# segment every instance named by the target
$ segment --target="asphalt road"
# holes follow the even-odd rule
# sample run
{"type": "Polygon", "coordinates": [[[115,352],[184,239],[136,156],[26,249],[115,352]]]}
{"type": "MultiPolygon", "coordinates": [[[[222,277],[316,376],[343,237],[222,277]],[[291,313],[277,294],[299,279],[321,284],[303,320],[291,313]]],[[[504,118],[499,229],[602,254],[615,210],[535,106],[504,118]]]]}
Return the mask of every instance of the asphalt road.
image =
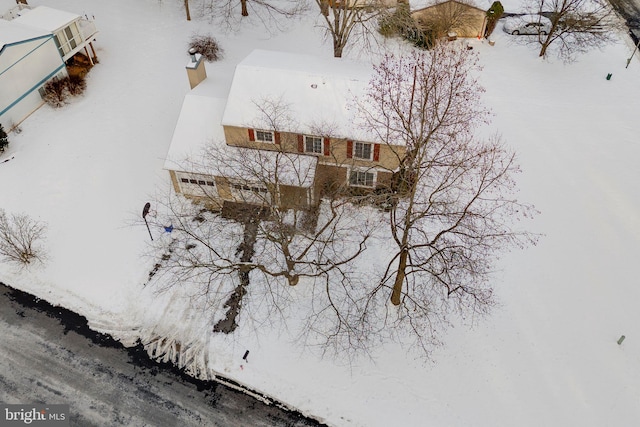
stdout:
{"type": "Polygon", "coordinates": [[[218,383],[196,381],[148,360],[142,350],[124,348],[106,336],[93,333],[88,329],[83,318],[65,310],[54,308],[42,301],[33,301],[29,295],[14,291],[0,284],[0,403],[70,404],[70,425],[80,427],[135,426],[218,426],[222,427],[273,426],[299,427],[322,425],[299,414],[265,404],[251,397],[218,383]]]}

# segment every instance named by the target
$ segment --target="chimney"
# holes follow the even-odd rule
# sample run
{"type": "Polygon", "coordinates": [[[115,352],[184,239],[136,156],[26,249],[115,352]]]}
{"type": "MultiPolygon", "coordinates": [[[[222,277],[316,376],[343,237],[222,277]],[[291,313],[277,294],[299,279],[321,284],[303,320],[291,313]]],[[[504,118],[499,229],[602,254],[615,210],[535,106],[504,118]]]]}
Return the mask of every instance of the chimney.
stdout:
{"type": "Polygon", "coordinates": [[[190,61],[186,67],[188,77],[191,89],[195,88],[199,84],[207,78],[206,71],[202,55],[197,53],[196,49],[192,48],[189,51],[190,57],[190,61]]]}

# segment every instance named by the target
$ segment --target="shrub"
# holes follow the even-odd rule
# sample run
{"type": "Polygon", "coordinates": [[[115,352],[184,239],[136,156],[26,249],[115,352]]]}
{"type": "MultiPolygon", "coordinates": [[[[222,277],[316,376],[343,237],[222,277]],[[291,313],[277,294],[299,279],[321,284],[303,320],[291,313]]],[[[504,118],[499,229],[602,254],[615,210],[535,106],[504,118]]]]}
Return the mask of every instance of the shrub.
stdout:
{"type": "Polygon", "coordinates": [[[398,2],[397,7],[390,13],[383,13],[378,21],[378,30],[380,34],[386,37],[394,36],[403,33],[406,28],[415,26],[415,22],[411,16],[408,2],[404,3],[398,2]]]}
{"type": "Polygon", "coordinates": [[[386,37],[390,37],[395,35],[396,33],[396,29],[394,24],[391,19],[390,20],[388,17],[384,17],[378,20],[378,31],[382,36],[386,37]]]}
{"type": "Polygon", "coordinates": [[[48,81],[44,86],[44,92],[43,99],[50,105],[55,108],[59,108],[66,104],[66,100],[69,96],[69,92],[66,84],[64,80],[56,77],[48,81]]]}
{"type": "Polygon", "coordinates": [[[487,22],[485,34],[485,37],[489,37],[494,30],[496,26],[498,21],[502,16],[504,12],[504,9],[500,1],[494,1],[493,3],[486,13],[487,17],[487,22]]]}
{"type": "Polygon", "coordinates": [[[86,88],[86,82],[83,76],[76,75],[71,77],[67,76],[62,78],[54,78],[46,83],[44,86],[44,92],[43,99],[50,105],[55,108],[59,108],[66,104],[69,96],[77,96],[82,94],[86,88]]]}
{"type": "Polygon", "coordinates": [[[378,30],[383,36],[387,37],[399,35],[419,48],[430,49],[435,44],[435,35],[433,31],[423,30],[415,21],[411,16],[408,2],[404,3],[399,2],[397,8],[393,13],[383,15],[378,22],[378,30]]]}
{"type": "Polygon", "coordinates": [[[25,266],[30,264],[34,261],[44,261],[45,257],[44,250],[39,244],[44,238],[46,227],[44,223],[34,220],[28,216],[23,214],[17,215],[18,214],[7,215],[3,209],[0,209],[0,258],[25,266]]]}
{"type": "Polygon", "coordinates": [[[211,62],[216,61],[222,58],[223,51],[220,47],[216,39],[210,35],[193,35],[189,44],[189,50],[194,49],[195,51],[203,56],[205,60],[211,62]]]}
{"type": "Polygon", "coordinates": [[[4,152],[5,148],[9,145],[8,136],[3,127],[1,123],[0,125],[0,153],[4,152]]]}
{"type": "Polygon", "coordinates": [[[433,47],[435,43],[435,37],[432,31],[424,31],[416,26],[412,27],[406,27],[401,31],[401,35],[407,40],[414,44],[416,47],[424,49],[429,49],[433,47]]]}
{"type": "Polygon", "coordinates": [[[86,81],[83,76],[78,75],[68,77],[67,85],[70,95],[74,96],[78,96],[84,93],[86,86],[86,81]]]}

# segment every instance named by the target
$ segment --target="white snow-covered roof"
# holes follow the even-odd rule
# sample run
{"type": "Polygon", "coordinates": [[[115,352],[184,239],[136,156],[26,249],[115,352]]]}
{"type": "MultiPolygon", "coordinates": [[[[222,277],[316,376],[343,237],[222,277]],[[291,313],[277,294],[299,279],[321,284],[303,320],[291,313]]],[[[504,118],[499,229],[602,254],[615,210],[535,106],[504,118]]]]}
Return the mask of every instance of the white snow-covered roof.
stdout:
{"type": "Polygon", "coordinates": [[[19,24],[12,21],[7,21],[0,18],[0,49],[6,45],[11,44],[44,36],[49,34],[49,32],[28,27],[19,24]]]}
{"type": "Polygon", "coordinates": [[[220,174],[230,178],[241,179],[246,178],[233,168],[226,165],[212,165],[208,168],[201,170],[195,170],[193,164],[188,159],[198,162],[202,157],[205,147],[213,147],[217,150],[225,150],[235,158],[251,158],[264,164],[266,171],[278,170],[278,180],[281,184],[308,187],[313,185],[317,158],[313,156],[294,154],[286,154],[286,159],[278,152],[228,146],[225,141],[221,119],[225,109],[226,99],[210,95],[208,89],[214,86],[213,80],[205,80],[185,96],[164,165],[164,169],[171,170],[209,174],[214,169],[220,174]]]}
{"type": "Polygon", "coordinates": [[[54,32],[66,26],[70,23],[80,18],[80,15],[47,7],[48,6],[39,6],[30,10],[26,9],[22,11],[22,15],[12,21],[35,28],[45,30],[50,32],[54,32]]]}
{"type": "Polygon", "coordinates": [[[206,144],[213,144],[224,143],[224,134],[220,119],[226,103],[225,99],[209,95],[203,86],[210,82],[206,80],[185,96],[164,165],[164,169],[181,170],[187,158],[194,159],[201,155],[206,144]]]}
{"type": "Polygon", "coordinates": [[[222,120],[222,125],[245,127],[259,127],[265,113],[259,108],[274,102],[286,107],[285,115],[291,116],[289,120],[284,120],[278,130],[301,133],[316,133],[320,128],[333,137],[371,140],[372,135],[353,125],[356,112],[355,98],[363,96],[373,72],[371,64],[344,59],[262,50],[255,50],[242,61],[236,67],[226,106],[222,120]]]}

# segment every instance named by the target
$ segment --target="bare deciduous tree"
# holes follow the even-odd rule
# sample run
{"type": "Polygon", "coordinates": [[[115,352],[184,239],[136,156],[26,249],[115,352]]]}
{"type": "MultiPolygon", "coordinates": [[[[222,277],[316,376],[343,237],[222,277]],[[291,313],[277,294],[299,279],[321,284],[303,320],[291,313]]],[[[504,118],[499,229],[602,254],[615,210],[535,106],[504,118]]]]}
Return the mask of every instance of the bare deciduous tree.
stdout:
{"type": "Polygon", "coordinates": [[[46,226],[44,223],[34,220],[27,215],[23,214],[12,214],[8,215],[4,210],[0,209],[0,256],[5,260],[25,266],[32,264],[34,261],[43,262],[46,258],[44,250],[41,244],[45,236],[46,226]]]}
{"type": "Polygon", "coordinates": [[[620,28],[621,23],[617,19],[609,2],[605,0],[537,0],[531,4],[532,13],[547,16],[551,22],[551,28],[548,34],[541,35],[534,41],[540,44],[539,56],[546,57],[550,46],[556,46],[558,56],[569,61],[573,59],[576,53],[582,53],[601,46],[613,40],[614,31],[620,28]]]}
{"type": "Polygon", "coordinates": [[[381,293],[386,294],[397,309],[396,322],[407,329],[426,352],[435,338],[433,323],[444,319],[451,310],[468,314],[483,313],[493,304],[490,280],[493,264],[502,249],[534,241],[528,233],[512,229],[511,223],[532,214],[532,207],[518,202],[514,197],[515,187],[513,176],[518,170],[514,157],[497,139],[482,141],[474,136],[478,126],[488,121],[489,113],[481,104],[480,98],[483,91],[476,80],[478,69],[476,55],[456,44],[437,44],[431,51],[403,57],[389,56],[377,67],[363,112],[365,126],[376,131],[380,140],[393,145],[405,144],[408,150],[395,177],[394,200],[388,217],[395,248],[378,287],[371,290],[370,297],[376,301],[381,293]]]}
{"type": "MultiPolygon", "coordinates": [[[[172,223],[172,240],[154,273],[161,283],[173,286],[187,282],[195,284],[198,293],[219,304],[222,298],[227,301],[228,313],[226,326],[219,326],[219,330],[232,331],[236,325],[235,318],[246,297],[258,302],[271,314],[283,311],[291,298],[287,289],[304,281],[305,285],[319,281],[332,284],[334,276],[344,279],[350,275],[350,265],[364,250],[374,228],[362,220],[356,220],[359,211],[348,200],[336,198],[324,200],[315,207],[314,196],[306,190],[313,182],[317,158],[286,152],[275,145],[273,150],[255,149],[213,143],[201,157],[187,163],[184,169],[208,176],[217,177],[224,187],[219,191],[229,191],[238,203],[226,203],[220,213],[209,211],[206,206],[221,206],[220,194],[210,186],[201,185],[198,203],[188,203],[177,196],[158,202],[165,213],[157,219],[162,224],[172,223]]],[[[279,100],[262,100],[255,105],[261,106],[264,117],[251,125],[259,129],[275,129],[274,134],[291,120],[288,108],[279,100]]]]}
{"type": "MultiPolygon", "coordinates": [[[[202,204],[187,203],[179,197],[169,199],[163,205],[166,216],[157,218],[161,224],[171,223],[173,227],[170,252],[158,265],[158,277],[166,276],[162,283],[179,284],[194,283],[198,293],[218,303],[223,299],[235,301],[236,316],[251,281],[252,297],[269,306],[269,314],[286,309],[288,291],[281,288],[298,285],[303,280],[328,280],[335,275],[346,276],[350,262],[365,250],[371,228],[361,221],[352,221],[357,209],[345,200],[336,199],[323,201],[317,210],[301,210],[281,205],[278,177],[281,173],[290,173],[300,165],[295,155],[280,152],[276,153],[276,161],[261,150],[236,150],[229,156],[213,151],[207,153],[199,165],[206,166],[213,172],[219,168],[231,168],[235,171],[232,185],[242,188],[247,196],[242,202],[246,205],[231,210],[232,222],[222,214],[210,211],[202,204]],[[229,275],[238,275],[231,280],[229,275]]],[[[213,195],[199,200],[205,203],[214,201],[213,195]]],[[[232,319],[232,331],[236,320],[232,319]]]]}
{"type": "Polygon", "coordinates": [[[371,40],[380,16],[388,10],[383,0],[314,0],[322,13],[327,38],[331,38],[333,45],[334,57],[342,57],[343,52],[348,43],[363,43],[363,45],[368,46],[371,40]]]}

